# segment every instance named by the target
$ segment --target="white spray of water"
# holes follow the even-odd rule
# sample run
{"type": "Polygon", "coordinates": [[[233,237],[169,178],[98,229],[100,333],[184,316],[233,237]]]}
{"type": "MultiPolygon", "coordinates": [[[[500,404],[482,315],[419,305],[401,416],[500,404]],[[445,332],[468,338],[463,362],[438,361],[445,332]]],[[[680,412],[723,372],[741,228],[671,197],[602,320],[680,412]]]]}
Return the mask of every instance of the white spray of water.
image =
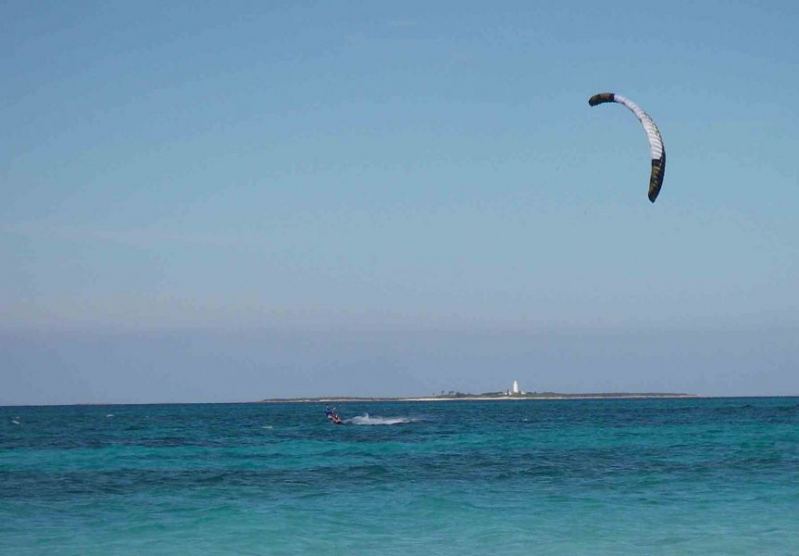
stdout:
{"type": "Polygon", "coordinates": [[[390,425],[405,424],[419,421],[421,419],[409,417],[392,417],[370,416],[367,412],[363,415],[354,417],[344,421],[356,425],[390,425]]]}

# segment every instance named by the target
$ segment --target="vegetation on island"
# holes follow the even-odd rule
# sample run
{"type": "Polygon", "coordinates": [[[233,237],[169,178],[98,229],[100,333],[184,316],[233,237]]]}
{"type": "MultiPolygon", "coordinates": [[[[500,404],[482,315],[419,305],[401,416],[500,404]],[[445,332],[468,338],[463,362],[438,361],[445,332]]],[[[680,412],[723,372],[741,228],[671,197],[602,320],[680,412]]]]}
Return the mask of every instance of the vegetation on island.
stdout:
{"type": "Polygon", "coordinates": [[[260,400],[265,403],[296,402],[387,402],[420,401],[478,400],[488,401],[493,400],[522,399],[626,399],[651,398],[678,398],[697,397],[693,394],[683,393],[666,393],[646,392],[642,393],[624,392],[592,393],[525,392],[521,393],[510,393],[505,391],[487,392],[478,394],[466,393],[452,390],[448,391],[443,391],[427,396],[390,397],[368,396],[327,396],[284,398],[273,398],[260,400]]]}

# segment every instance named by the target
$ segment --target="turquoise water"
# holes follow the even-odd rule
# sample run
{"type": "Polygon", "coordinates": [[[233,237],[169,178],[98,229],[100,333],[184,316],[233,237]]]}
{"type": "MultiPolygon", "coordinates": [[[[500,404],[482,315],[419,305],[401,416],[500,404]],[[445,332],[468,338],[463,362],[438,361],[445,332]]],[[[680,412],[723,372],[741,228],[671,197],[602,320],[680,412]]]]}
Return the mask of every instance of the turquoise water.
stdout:
{"type": "Polygon", "coordinates": [[[799,554],[799,398],[534,401],[340,404],[339,410],[348,423],[337,427],[326,422],[322,405],[282,404],[18,407],[0,408],[0,554],[370,554],[393,555],[436,554],[799,554]]]}

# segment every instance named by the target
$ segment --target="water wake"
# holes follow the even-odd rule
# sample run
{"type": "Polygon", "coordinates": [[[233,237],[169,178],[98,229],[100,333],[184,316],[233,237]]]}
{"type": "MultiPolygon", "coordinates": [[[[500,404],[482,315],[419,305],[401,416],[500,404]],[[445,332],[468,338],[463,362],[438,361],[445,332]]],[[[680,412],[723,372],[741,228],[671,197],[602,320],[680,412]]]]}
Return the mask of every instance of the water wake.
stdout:
{"type": "Polygon", "coordinates": [[[346,423],[350,423],[356,425],[389,425],[406,424],[419,421],[421,419],[409,417],[392,417],[370,416],[367,412],[364,415],[358,416],[345,420],[346,423]]]}

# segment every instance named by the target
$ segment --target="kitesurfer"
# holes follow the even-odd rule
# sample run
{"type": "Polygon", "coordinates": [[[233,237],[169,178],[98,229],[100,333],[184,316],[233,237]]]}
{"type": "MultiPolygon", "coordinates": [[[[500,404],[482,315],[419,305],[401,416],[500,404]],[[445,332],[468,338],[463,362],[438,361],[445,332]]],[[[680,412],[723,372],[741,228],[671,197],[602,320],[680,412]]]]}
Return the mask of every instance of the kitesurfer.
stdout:
{"type": "Polygon", "coordinates": [[[342,420],[334,408],[331,409],[328,405],[325,409],[326,418],[335,424],[341,424],[342,420]]]}

